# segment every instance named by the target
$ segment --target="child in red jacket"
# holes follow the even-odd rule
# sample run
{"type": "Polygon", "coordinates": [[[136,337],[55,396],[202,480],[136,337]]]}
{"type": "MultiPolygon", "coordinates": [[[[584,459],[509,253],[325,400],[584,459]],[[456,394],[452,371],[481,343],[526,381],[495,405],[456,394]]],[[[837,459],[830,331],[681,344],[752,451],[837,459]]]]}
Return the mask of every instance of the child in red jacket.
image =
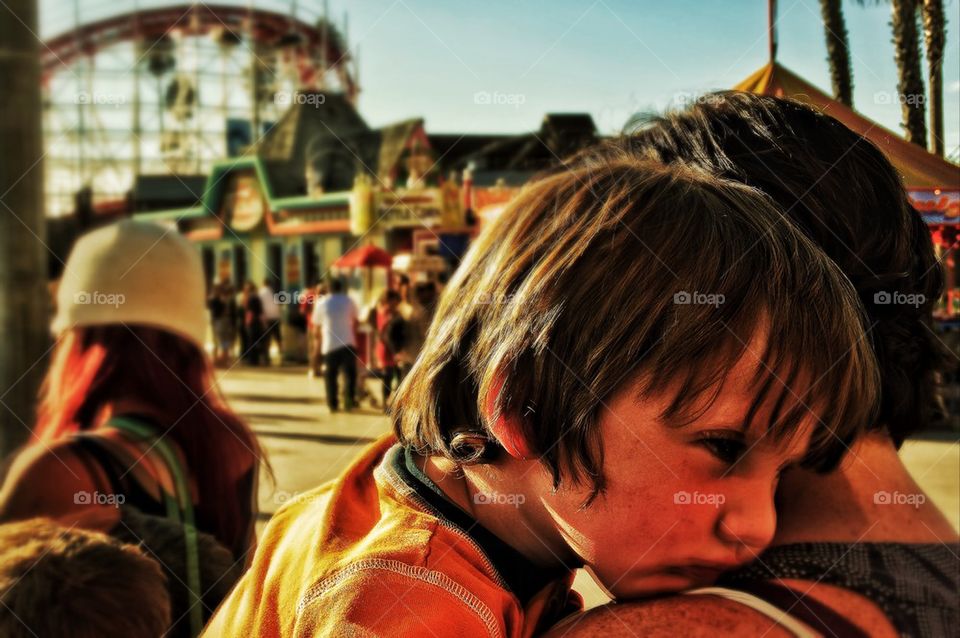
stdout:
{"type": "Polygon", "coordinates": [[[749,561],[771,541],[776,523],[773,496],[780,473],[794,462],[829,468],[874,409],[876,368],[854,293],[835,266],[757,192],[692,170],[629,160],[591,163],[532,182],[477,240],[445,290],[417,362],[399,389],[393,407],[395,435],[375,443],[339,479],[297,498],[270,521],[250,570],[208,626],[206,636],[532,636],[578,604],[569,588],[573,569],[585,567],[614,598],[645,596],[709,584],[720,572],[749,561]]]}

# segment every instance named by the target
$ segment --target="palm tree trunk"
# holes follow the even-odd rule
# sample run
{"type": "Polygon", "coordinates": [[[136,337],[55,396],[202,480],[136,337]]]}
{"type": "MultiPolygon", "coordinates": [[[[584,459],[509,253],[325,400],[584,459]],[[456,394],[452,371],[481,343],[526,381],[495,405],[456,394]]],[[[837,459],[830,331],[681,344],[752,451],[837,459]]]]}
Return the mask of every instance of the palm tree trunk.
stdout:
{"type": "Polygon", "coordinates": [[[841,0],[820,0],[821,11],[824,28],[834,98],[848,106],[853,106],[852,90],[853,91],[852,73],[850,60],[848,34],[842,9],[841,0]]]}
{"type": "Polygon", "coordinates": [[[0,138],[3,142],[3,155],[0,161],[0,454],[4,456],[24,441],[33,425],[37,390],[45,368],[42,361],[49,345],[49,318],[47,312],[47,254],[44,244],[45,226],[43,193],[40,66],[36,0],[6,0],[0,8],[0,90],[4,97],[0,102],[0,138]]]}
{"type": "Polygon", "coordinates": [[[902,113],[902,123],[905,129],[907,140],[926,148],[925,96],[921,70],[916,9],[916,0],[891,0],[892,18],[891,24],[894,38],[895,54],[899,77],[898,90],[902,113]]]}
{"type": "Polygon", "coordinates": [[[943,100],[943,57],[945,45],[945,19],[942,0],[923,0],[922,12],[927,64],[930,104],[929,111],[930,117],[931,151],[942,157],[945,152],[944,141],[943,100]]]}

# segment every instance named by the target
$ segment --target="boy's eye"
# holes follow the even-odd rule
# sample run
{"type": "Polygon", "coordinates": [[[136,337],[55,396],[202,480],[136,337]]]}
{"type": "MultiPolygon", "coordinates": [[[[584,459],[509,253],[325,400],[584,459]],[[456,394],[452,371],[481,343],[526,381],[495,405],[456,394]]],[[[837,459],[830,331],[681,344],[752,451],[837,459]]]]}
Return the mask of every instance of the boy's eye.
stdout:
{"type": "Polygon", "coordinates": [[[745,451],[746,447],[745,443],[741,440],[729,437],[711,436],[700,438],[700,443],[712,454],[727,465],[731,465],[739,460],[745,451]]]}

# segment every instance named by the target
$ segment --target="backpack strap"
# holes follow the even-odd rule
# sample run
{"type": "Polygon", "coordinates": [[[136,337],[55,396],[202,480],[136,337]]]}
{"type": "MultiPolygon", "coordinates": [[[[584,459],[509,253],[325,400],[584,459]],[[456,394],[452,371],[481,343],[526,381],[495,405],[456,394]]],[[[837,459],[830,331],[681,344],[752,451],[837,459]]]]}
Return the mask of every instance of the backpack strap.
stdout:
{"type": "Polygon", "coordinates": [[[770,603],[748,592],[720,587],[704,587],[683,592],[684,595],[712,595],[733,601],[748,607],[769,618],[782,628],[791,633],[797,638],[816,638],[817,634],[807,625],[770,603]]]}
{"type": "Polygon", "coordinates": [[[183,526],[185,538],[188,599],[191,632],[192,636],[199,636],[203,626],[198,540],[192,498],[185,472],[175,451],[151,426],[128,417],[114,417],[106,424],[136,439],[151,444],[146,453],[154,452],[165,465],[173,481],[175,494],[171,494],[160,485],[167,508],[168,518],[183,526]]]}
{"type": "Polygon", "coordinates": [[[838,612],[803,592],[798,591],[781,583],[770,581],[757,581],[737,585],[738,589],[751,593],[769,602],[785,612],[800,620],[821,634],[838,638],[869,638],[868,634],[838,612]]]}

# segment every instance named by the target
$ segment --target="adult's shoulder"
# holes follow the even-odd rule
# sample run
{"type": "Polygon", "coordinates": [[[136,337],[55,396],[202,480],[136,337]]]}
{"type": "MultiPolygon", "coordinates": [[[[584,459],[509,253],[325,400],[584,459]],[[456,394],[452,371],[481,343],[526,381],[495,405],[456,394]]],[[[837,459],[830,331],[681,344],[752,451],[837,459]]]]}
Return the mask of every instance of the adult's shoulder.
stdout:
{"type": "Polygon", "coordinates": [[[704,637],[722,635],[763,635],[769,638],[791,638],[795,635],[781,626],[771,618],[740,603],[713,595],[701,595],[691,596],[679,595],[650,600],[607,604],[567,618],[545,634],[545,638],[606,638],[612,636],[645,636],[651,638],[673,638],[677,636],[704,637]]]}
{"type": "Polygon", "coordinates": [[[91,476],[89,466],[82,458],[75,440],[63,439],[52,443],[33,443],[23,448],[12,461],[0,492],[0,522],[19,520],[40,516],[55,518],[69,517],[91,507],[92,494],[100,483],[100,477],[91,476]]]}
{"type": "MultiPolygon", "coordinates": [[[[784,624],[801,621],[793,616],[788,616],[774,607],[770,616],[738,601],[711,594],[677,595],[651,600],[605,605],[567,619],[545,636],[573,638],[626,635],[663,636],[762,635],[774,638],[795,636],[784,624]]],[[[797,611],[809,610],[818,621],[830,624],[828,611],[838,615],[867,635],[881,637],[898,635],[890,621],[876,605],[857,593],[835,586],[804,581],[780,580],[778,584],[797,592],[797,611]],[[819,614],[813,611],[823,609],[819,614]]]]}

